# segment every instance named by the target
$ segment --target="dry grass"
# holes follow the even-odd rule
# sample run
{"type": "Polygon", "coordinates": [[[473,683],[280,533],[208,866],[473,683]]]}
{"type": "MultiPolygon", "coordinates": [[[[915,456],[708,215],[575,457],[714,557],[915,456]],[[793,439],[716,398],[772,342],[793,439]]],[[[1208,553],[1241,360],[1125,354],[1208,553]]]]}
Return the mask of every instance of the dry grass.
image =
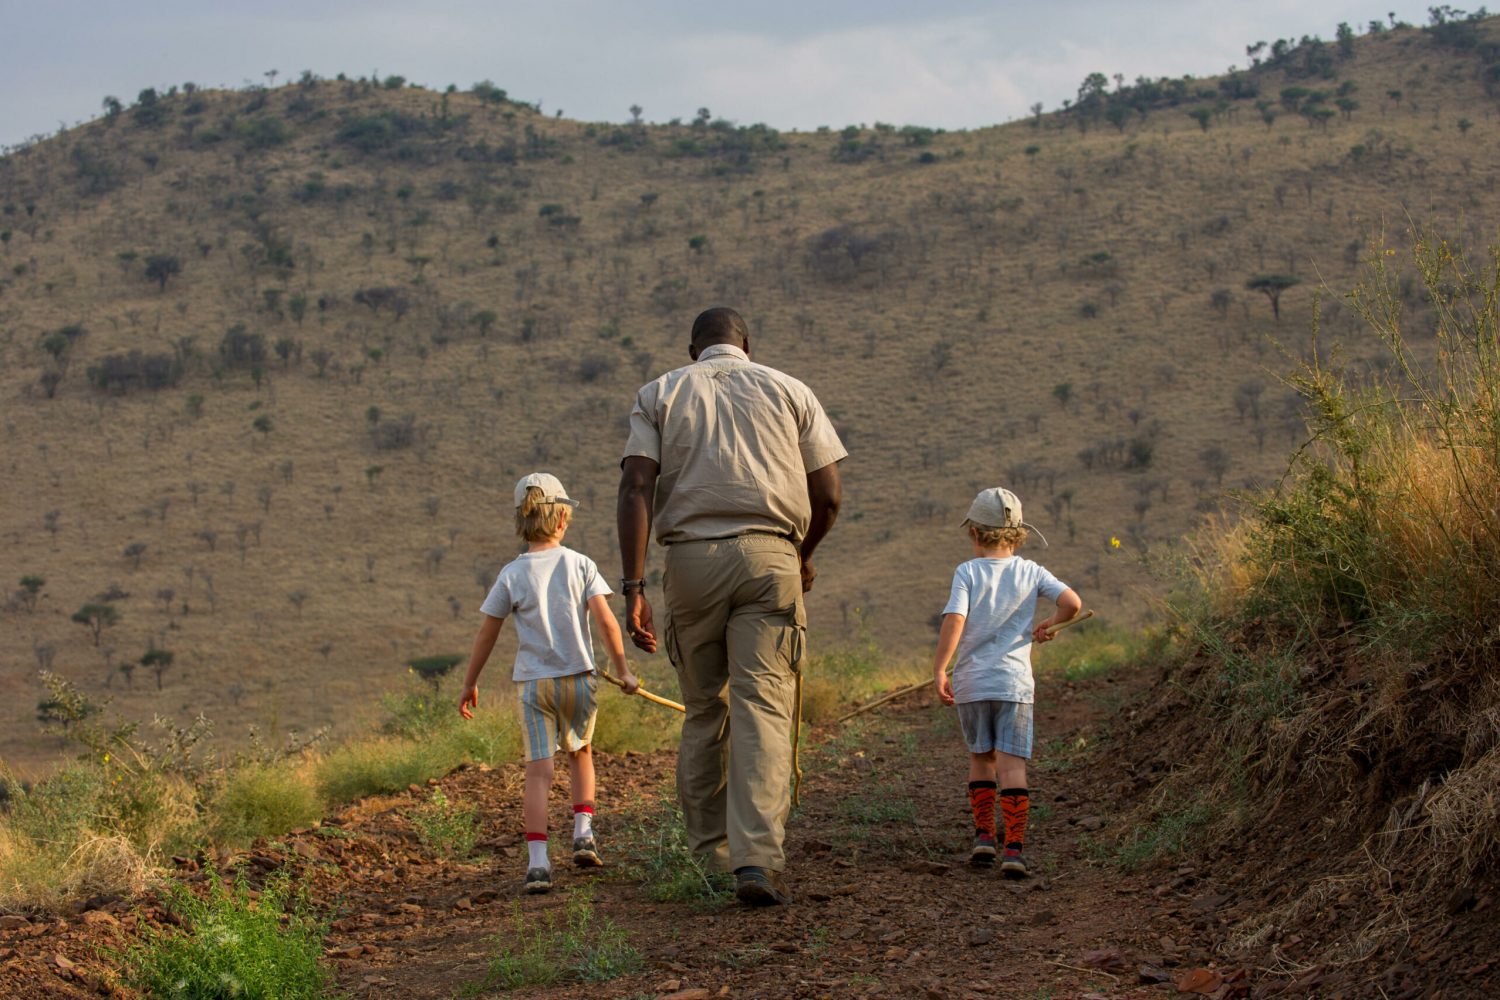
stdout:
{"type": "MultiPolygon", "coordinates": [[[[1237,947],[1260,947],[1275,930],[1323,918],[1330,895],[1362,894],[1364,922],[1325,950],[1320,961],[1357,964],[1404,940],[1413,923],[1443,913],[1450,894],[1489,876],[1500,853],[1500,684],[1493,672],[1497,636],[1491,624],[1500,608],[1500,533],[1495,508],[1500,464],[1500,250],[1474,267],[1447,242],[1414,233],[1414,263],[1437,307],[1440,362],[1430,369],[1411,364],[1384,253],[1376,258],[1368,281],[1352,296],[1394,359],[1385,378],[1372,379],[1325,361],[1311,362],[1293,378],[1311,403],[1313,439],[1275,495],[1253,499],[1252,517],[1200,540],[1197,583],[1218,590],[1184,602],[1182,624],[1195,656],[1173,680],[1186,694],[1211,747],[1163,784],[1163,793],[1217,787],[1221,799],[1255,802],[1274,790],[1277,811],[1288,798],[1319,802],[1323,842],[1329,871],[1308,893],[1255,918],[1236,932],[1237,947]],[[1371,837],[1349,835],[1379,826],[1371,837]]],[[[1252,807],[1247,813],[1263,825],[1269,818],[1252,807]]]]}

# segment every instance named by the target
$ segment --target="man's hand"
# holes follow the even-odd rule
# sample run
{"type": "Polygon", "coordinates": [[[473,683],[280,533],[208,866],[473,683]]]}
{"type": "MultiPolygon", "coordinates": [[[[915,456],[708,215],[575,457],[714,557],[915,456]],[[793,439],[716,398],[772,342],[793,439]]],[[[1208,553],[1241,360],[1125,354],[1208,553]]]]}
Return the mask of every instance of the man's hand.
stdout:
{"type": "Polygon", "coordinates": [[[623,692],[628,695],[633,695],[640,689],[640,681],[627,667],[620,678],[623,692]]]}
{"type": "Polygon", "coordinates": [[[1050,633],[1046,630],[1054,623],[1050,619],[1037,625],[1034,629],[1032,635],[1034,643],[1044,643],[1052,640],[1056,637],[1054,633],[1050,633]]]}
{"type": "Polygon", "coordinates": [[[463,718],[468,719],[473,718],[472,709],[477,708],[478,700],[477,685],[466,685],[463,690],[459,706],[459,711],[463,718]]]}
{"type": "Polygon", "coordinates": [[[800,563],[801,587],[803,593],[809,592],[812,588],[817,572],[814,566],[811,562],[804,559],[800,563]]]}
{"type": "Polygon", "coordinates": [[[654,653],[657,649],[657,639],[655,633],[651,606],[641,591],[632,591],[626,594],[626,631],[634,645],[648,653],[654,653]]]}

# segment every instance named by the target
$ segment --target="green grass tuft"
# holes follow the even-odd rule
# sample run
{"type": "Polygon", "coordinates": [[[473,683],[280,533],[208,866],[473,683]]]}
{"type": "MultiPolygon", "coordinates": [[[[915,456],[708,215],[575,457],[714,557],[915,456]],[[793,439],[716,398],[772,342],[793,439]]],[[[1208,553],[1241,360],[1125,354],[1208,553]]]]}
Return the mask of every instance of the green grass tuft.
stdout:
{"type": "Polygon", "coordinates": [[[198,898],[180,884],[168,883],[166,906],[183,921],[184,929],[144,929],[142,942],[119,955],[129,984],[150,996],[165,998],[276,998],[280,1000],[314,1000],[328,995],[328,972],[319,963],[324,925],[309,909],[304,892],[294,891],[288,878],[281,874],[270,879],[256,899],[242,876],[230,890],[216,877],[209,878],[208,898],[198,898]]]}
{"type": "Polygon", "coordinates": [[[464,859],[471,854],[478,838],[479,832],[474,805],[459,806],[451,803],[440,789],[434,789],[427,803],[405,812],[406,817],[416,831],[420,841],[425,847],[447,858],[464,859]]]}
{"type": "Polygon", "coordinates": [[[598,983],[637,971],[644,965],[640,953],[629,942],[626,933],[612,922],[595,914],[591,890],[587,887],[571,893],[561,912],[525,913],[518,902],[512,907],[507,930],[493,939],[500,952],[491,962],[484,979],[463,989],[463,995],[472,996],[494,990],[508,990],[567,982],[598,983]]]}

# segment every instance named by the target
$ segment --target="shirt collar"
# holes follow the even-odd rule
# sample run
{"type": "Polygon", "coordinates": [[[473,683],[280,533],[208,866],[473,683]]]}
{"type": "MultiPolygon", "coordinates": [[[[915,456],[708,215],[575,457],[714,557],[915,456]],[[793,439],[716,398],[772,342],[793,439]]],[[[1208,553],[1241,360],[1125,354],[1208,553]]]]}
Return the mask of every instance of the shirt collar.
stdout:
{"type": "Polygon", "coordinates": [[[730,344],[715,344],[703,349],[698,356],[698,361],[704,361],[719,357],[729,357],[743,361],[749,361],[748,355],[740,348],[730,344]]]}

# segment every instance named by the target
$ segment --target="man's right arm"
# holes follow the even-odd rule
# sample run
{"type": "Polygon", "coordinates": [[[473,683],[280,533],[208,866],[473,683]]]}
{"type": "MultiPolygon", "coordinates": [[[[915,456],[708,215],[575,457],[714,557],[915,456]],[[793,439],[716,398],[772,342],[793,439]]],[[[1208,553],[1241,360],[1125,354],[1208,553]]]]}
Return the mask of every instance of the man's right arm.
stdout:
{"type": "MultiPolygon", "coordinates": [[[[632,455],[624,458],[617,503],[617,530],[620,544],[622,576],[626,580],[642,580],[644,576],[656,481],[659,474],[659,464],[646,456],[632,455]]],[[[655,652],[657,645],[650,605],[641,588],[625,592],[626,628],[634,645],[648,653],[655,652]]]]}
{"type": "Polygon", "coordinates": [[[802,588],[805,593],[811,589],[816,575],[816,570],[811,561],[812,553],[835,522],[841,503],[841,478],[837,463],[831,463],[806,475],[811,509],[811,519],[800,549],[802,588]]]}

